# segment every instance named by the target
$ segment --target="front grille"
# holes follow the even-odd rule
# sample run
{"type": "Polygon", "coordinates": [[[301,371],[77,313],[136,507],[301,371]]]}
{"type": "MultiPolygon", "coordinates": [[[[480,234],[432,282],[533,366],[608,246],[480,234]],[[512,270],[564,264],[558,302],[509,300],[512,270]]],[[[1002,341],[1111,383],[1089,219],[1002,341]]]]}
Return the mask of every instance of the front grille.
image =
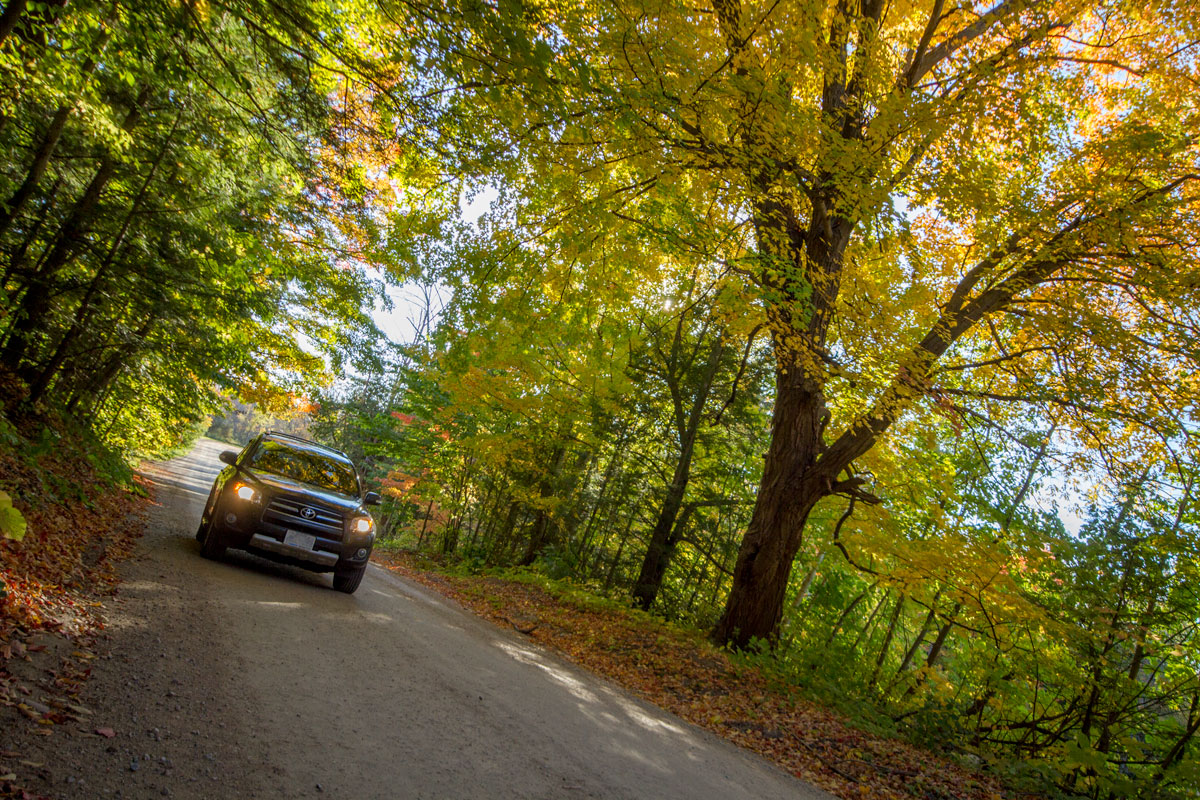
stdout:
{"type": "Polygon", "coordinates": [[[343,537],[343,515],[339,511],[298,499],[286,497],[276,497],[270,501],[263,515],[263,520],[295,530],[312,533],[326,539],[341,541],[343,537]],[[311,518],[306,517],[303,512],[306,508],[314,512],[311,518]]]}

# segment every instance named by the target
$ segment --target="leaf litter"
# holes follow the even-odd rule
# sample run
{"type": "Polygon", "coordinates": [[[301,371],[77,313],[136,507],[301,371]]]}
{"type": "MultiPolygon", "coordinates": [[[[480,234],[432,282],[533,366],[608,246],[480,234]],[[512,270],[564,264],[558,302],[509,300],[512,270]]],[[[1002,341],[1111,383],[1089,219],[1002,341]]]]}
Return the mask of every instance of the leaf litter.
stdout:
{"type": "MultiPolygon", "coordinates": [[[[21,541],[0,537],[0,730],[24,721],[36,735],[53,736],[56,727],[72,723],[87,724],[90,711],[75,702],[91,672],[96,635],[105,629],[103,602],[117,593],[117,565],[129,556],[142,529],[140,515],[148,505],[141,492],[102,481],[80,449],[64,447],[36,455],[0,450],[0,486],[27,522],[27,532],[21,541]]],[[[20,784],[21,767],[34,768],[19,753],[0,744],[0,798],[38,798],[20,784]]]]}

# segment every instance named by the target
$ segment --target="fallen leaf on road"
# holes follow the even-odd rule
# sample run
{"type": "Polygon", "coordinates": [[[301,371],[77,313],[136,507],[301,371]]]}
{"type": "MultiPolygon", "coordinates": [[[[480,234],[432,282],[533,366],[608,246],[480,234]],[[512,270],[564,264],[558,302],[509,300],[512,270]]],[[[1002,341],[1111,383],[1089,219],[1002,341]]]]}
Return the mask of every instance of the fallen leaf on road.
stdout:
{"type": "Polygon", "coordinates": [[[100,727],[95,729],[95,733],[106,738],[113,738],[116,736],[116,732],[112,728],[104,727],[100,727]]]}

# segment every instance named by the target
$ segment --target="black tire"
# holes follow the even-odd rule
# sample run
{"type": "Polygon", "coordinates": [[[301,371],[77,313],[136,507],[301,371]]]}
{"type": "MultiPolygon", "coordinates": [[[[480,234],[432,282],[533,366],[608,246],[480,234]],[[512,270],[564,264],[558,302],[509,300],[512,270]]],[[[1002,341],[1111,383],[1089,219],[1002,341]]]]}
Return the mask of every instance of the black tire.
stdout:
{"type": "Polygon", "coordinates": [[[195,537],[197,541],[203,543],[206,535],[206,528],[211,527],[212,523],[211,515],[215,512],[215,508],[217,493],[217,488],[214,484],[207,501],[195,537]]]}
{"type": "Polygon", "coordinates": [[[333,576],[333,588],[338,591],[348,594],[352,594],[356,591],[360,584],[366,570],[365,566],[349,572],[335,572],[333,576]]]}
{"type": "Polygon", "coordinates": [[[200,553],[203,557],[214,560],[221,559],[225,554],[227,547],[223,536],[219,529],[211,521],[206,525],[202,526],[203,537],[201,541],[200,553]]]}

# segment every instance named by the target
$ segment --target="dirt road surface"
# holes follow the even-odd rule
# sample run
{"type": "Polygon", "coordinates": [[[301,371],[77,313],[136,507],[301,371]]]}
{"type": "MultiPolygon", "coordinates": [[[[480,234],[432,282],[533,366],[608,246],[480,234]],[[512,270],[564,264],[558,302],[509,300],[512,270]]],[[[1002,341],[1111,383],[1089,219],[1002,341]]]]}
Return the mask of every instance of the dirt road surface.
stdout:
{"type": "Polygon", "coordinates": [[[329,577],[273,564],[233,550],[220,564],[201,559],[193,534],[224,445],[204,439],[187,457],[146,467],[157,486],[157,505],[110,616],[109,632],[82,700],[92,714],[83,726],[61,727],[51,736],[23,736],[31,789],[58,798],[475,798],[781,798],[804,800],[830,796],[533,645],[514,632],[499,630],[433,593],[374,566],[351,597],[331,590],[329,577]]]}

